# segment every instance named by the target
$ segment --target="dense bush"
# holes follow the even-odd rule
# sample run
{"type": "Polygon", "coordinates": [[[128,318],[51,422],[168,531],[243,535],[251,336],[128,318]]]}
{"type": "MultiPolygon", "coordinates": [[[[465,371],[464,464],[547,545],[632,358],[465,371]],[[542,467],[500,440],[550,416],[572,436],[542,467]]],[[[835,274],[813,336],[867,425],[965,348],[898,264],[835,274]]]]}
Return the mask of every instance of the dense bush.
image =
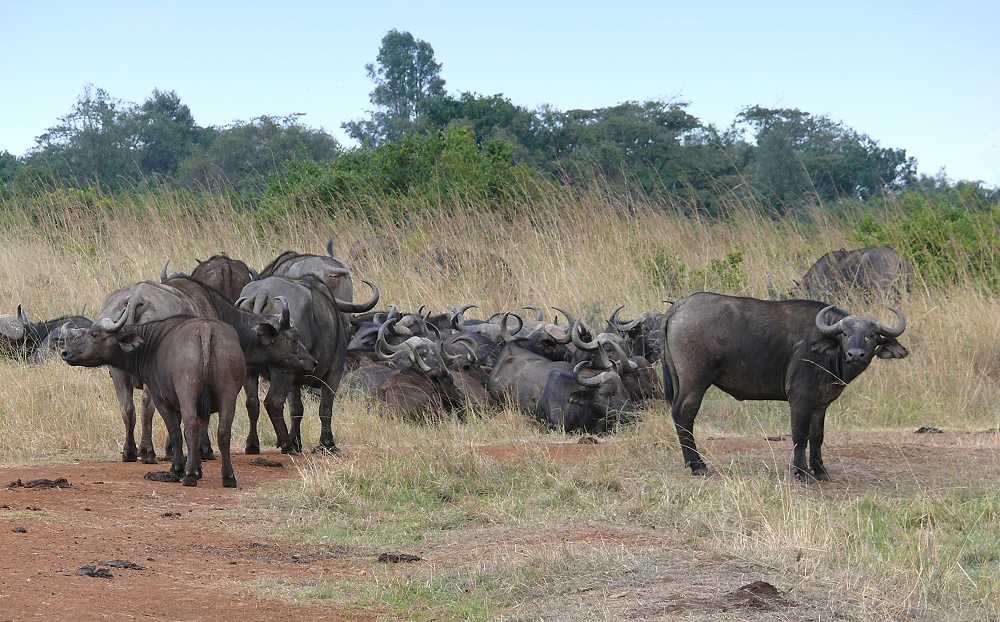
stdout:
{"type": "Polygon", "coordinates": [[[329,163],[295,160],[286,163],[281,172],[270,177],[265,195],[269,199],[288,199],[298,206],[319,206],[329,209],[346,206],[368,208],[388,197],[410,197],[430,206],[456,200],[464,204],[487,208],[503,206],[526,196],[536,182],[532,171],[526,166],[512,163],[512,145],[498,138],[478,147],[471,131],[464,127],[449,131],[431,131],[425,134],[410,134],[399,140],[376,147],[364,147],[349,151],[329,163]]]}

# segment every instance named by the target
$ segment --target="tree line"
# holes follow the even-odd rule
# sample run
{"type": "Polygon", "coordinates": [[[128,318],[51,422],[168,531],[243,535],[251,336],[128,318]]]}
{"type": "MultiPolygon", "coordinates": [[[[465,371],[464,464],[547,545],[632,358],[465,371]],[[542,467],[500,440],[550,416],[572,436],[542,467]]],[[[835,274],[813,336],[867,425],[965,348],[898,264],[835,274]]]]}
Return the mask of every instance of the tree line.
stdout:
{"type": "MultiPolygon", "coordinates": [[[[710,213],[718,212],[721,196],[751,197],[781,213],[806,205],[868,200],[909,188],[939,188],[939,183],[916,178],[916,162],[902,149],[886,148],[870,137],[832,119],[798,110],[746,106],[729,127],[721,129],[688,113],[686,102],[671,100],[630,101],[604,108],[562,111],[549,106],[529,110],[500,95],[448,94],[431,44],[394,29],[385,35],[376,60],[365,68],[375,84],[367,117],[341,124],[360,146],[346,149],[329,133],[305,125],[299,115],[265,116],[224,126],[201,127],[176,92],[155,90],[141,105],[118,100],[102,89],[88,86],[68,113],[36,139],[36,146],[22,157],[0,152],[0,188],[27,188],[41,180],[75,187],[96,186],[112,191],[155,187],[218,188],[252,194],[294,192],[306,200],[334,203],[365,193],[445,192],[464,188],[495,201],[522,193],[530,179],[563,184],[611,183],[678,197],[710,213]]],[[[978,189],[995,199],[995,190],[978,189]]]]}

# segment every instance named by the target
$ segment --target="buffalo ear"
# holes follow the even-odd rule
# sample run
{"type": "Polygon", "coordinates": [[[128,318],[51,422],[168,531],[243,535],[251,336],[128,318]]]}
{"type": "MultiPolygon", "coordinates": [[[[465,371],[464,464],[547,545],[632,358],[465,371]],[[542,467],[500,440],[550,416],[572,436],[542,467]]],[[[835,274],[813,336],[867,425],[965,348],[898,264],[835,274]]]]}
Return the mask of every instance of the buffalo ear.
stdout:
{"type": "Polygon", "coordinates": [[[880,343],[876,352],[876,357],[883,359],[898,359],[905,358],[910,352],[895,339],[889,339],[880,343]]]}
{"type": "Polygon", "coordinates": [[[145,344],[145,339],[138,334],[130,333],[125,333],[118,337],[117,341],[123,353],[128,354],[132,352],[136,349],[145,344]]]}
{"type": "Polygon", "coordinates": [[[594,396],[595,388],[587,387],[582,387],[578,389],[574,389],[569,395],[567,400],[570,404],[585,405],[592,403],[594,396]]]}
{"type": "Polygon", "coordinates": [[[275,341],[278,335],[278,329],[269,322],[265,321],[257,324],[253,327],[254,332],[257,334],[262,344],[266,346],[272,345],[275,341]]]}
{"type": "Polygon", "coordinates": [[[823,338],[818,340],[812,344],[812,351],[818,354],[830,354],[829,350],[836,349],[840,347],[839,341],[829,338],[823,338]]]}

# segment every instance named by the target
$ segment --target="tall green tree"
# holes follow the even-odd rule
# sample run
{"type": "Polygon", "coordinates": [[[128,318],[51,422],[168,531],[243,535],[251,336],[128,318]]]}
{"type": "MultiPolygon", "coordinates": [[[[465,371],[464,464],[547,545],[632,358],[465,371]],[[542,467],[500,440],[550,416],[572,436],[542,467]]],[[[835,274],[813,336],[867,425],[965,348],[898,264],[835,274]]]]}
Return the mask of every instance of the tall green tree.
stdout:
{"type": "Polygon", "coordinates": [[[366,64],[367,75],[376,83],[369,100],[377,109],[369,112],[370,119],[342,123],[343,127],[351,137],[364,144],[378,145],[395,140],[410,132],[421,130],[418,120],[420,103],[425,99],[444,96],[445,81],[440,77],[441,64],[435,61],[433,48],[429,43],[414,38],[412,34],[391,29],[383,38],[375,63],[366,64]]]}
{"type": "Polygon", "coordinates": [[[825,116],[814,116],[797,109],[770,109],[755,106],[744,109],[738,116],[736,122],[748,124],[754,132],[755,145],[747,149],[744,172],[758,192],[782,211],[808,200],[833,201],[849,198],[863,200],[900,189],[915,180],[916,161],[902,149],[881,148],[875,140],[825,116]]]}
{"type": "Polygon", "coordinates": [[[137,135],[137,159],[143,175],[171,175],[177,172],[180,162],[191,154],[204,132],[196,123],[188,106],[181,103],[179,96],[173,91],[162,91],[155,89],[142,105],[133,112],[137,135]]]}
{"type": "Polygon", "coordinates": [[[28,163],[34,167],[47,171],[65,183],[73,185],[88,185],[95,182],[111,189],[117,189],[135,179],[141,173],[133,152],[138,142],[135,124],[128,105],[112,97],[103,89],[87,85],[70,112],[59,119],[59,123],[36,138],[36,146],[29,154],[28,163]]]}

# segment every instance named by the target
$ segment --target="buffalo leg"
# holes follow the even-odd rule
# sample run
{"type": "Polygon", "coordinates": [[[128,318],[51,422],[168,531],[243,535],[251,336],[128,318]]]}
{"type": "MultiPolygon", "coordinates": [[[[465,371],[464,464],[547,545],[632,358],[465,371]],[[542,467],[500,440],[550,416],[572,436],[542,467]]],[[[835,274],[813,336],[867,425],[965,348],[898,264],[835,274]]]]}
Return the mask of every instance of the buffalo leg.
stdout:
{"type": "Polygon", "coordinates": [[[209,434],[209,426],[207,420],[200,427],[201,431],[199,437],[198,447],[201,460],[216,460],[216,456],[213,450],[209,434]]]}
{"type": "Polygon", "coordinates": [[[818,408],[813,412],[810,424],[809,443],[811,472],[817,481],[830,481],[830,477],[823,463],[822,454],[821,450],[824,438],[824,430],[826,407],[818,408]]]}
{"type": "Polygon", "coordinates": [[[303,447],[301,433],[301,423],[304,413],[304,407],[303,405],[300,385],[292,388],[287,397],[291,424],[289,432],[290,442],[297,453],[301,453],[303,447]]]}
{"type": "Polygon", "coordinates": [[[245,447],[245,454],[260,454],[260,444],[257,427],[260,411],[259,386],[259,374],[249,368],[244,383],[244,390],[246,398],[246,408],[249,420],[249,429],[245,447]]]}
{"type": "Polygon", "coordinates": [[[331,454],[340,453],[335,443],[332,431],[332,409],[334,398],[334,392],[324,384],[321,390],[319,409],[319,417],[321,425],[320,444],[317,450],[324,451],[331,454]]]}
{"type": "Polygon", "coordinates": [[[232,426],[235,415],[236,404],[234,395],[232,400],[226,399],[224,403],[219,404],[219,421],[217,435],[217,442],[222,464],[222,471],[221,475],[223,487],[234,488],[238,486],[231,460],[231,446],[232,426]]]}
{"type": "Polygon", "coordinates": [[[183,448],[183,436],[181,428],[181,413],[161,406],[159,410],[166,426],[168,437],[174,449],[172,460],[171,472],[175,475],[179,477],[183,475],[185,470],[185,462],[183,448]]]}
{"type": "MultiPolygon", "coordinates": [[[[146,387],[142,392],[140,404],[141,437],[139,447],[139,457],[142,463],[149,464],[156,464],[158,461],[155,454],[152,437],[153,420],[156,409],[153,403],[152,395],[146,387]]],[[[165,450],[165,457],[169,458],[172,454],[169,447],[169,438],[165,450]]]]}
{"type": "MultiPolygon", "coordinates": [[[[190,410],[182,412],[181,418],[184,426],[184,436],[186,441],[188,454],[186,460],[182,482],[184,486],[197,486],[198,480],[201,476],[201,458],[199,450],[199,445],[201,434],[201,429],[206,426],[207,422],[200,419],[192,407],[190,410]]],[[[175,445],[175,452],[180,453],[179,445],[175,445]]]]}
{"type": "Polygon", "coordinates": [[[136,416],[133,398],[133,385],[130,374],[112,367],[110,373],[120,407],[120,412],[125,428],[125,438],[122,451],[122,462],[135,462],[138,456],[138,452],[135,441],[135,432],[136,416]]]}
{"type": "Polygon", "coordinates": [[[283,414],[285,402],[292,388],[293,376],[286,374],[272,373],[268,392],[264,400],[264,405],[275,431],[277,443],[283,454],[295,454],[299,453],[293,446],[289,438],[289,434],[283,414]]]}
{"type": "Polygon", "coordinates": [[[814,400],[809,397],[800,397],[790,396],[789,400],[791,415],[791,426],[793,445],[793,453],[791,469],[792,475],[803,481],[811,482],[815,480],[809,470],[806,459],[806,449],[809,439],[812,420],[815,411],[814,400]]]}
{"type": "Polygon", "coordinates": [[[708,469],[697,450],[693,432],[693,426],[702,402],[704,394],[708,387],[704,386],[688,392],[681,390],[675,399],[672,408],[671,413],[682,452],[685,467],[690,467],[693,475],[708,475],[708,469]]]}

